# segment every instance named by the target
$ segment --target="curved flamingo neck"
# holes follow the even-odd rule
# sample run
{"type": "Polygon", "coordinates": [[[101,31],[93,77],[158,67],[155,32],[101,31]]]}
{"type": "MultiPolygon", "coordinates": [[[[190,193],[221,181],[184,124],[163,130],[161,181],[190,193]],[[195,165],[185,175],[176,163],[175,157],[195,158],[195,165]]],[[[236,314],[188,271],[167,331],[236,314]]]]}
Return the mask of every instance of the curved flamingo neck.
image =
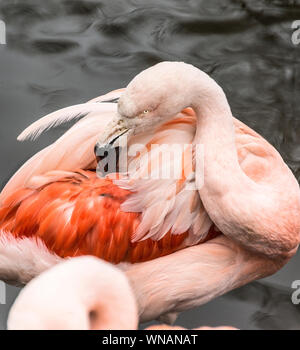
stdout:
{"type": "Polygon", "coordinates": [[[247,180],[242,171],[239,165],[235,141],[235,129],[231,110],[226,97],[222,89],[216,82],[203,72],[199,71],[199,78],[193,83],[194,92],[191,98],[191,106],[195,111],[197,118],[197,128],[193,143],[204,147],[204,174],[196,174],[196,176],[204,176],[204,185],[200,192],[212,191],[220,194],[229,189],[236,190],[237,178],[239,183],[247,180]]]}
{"type": "Polygon", "coordinates": [[[270,156],[263,160],[270,168],[270,172],[267,183],[256,183],[245,174],[239,164],[235,141],[235,132],[232,114],[224,92],[215,81],[199,70],[197,75],[193,73],[193,88],[190,98],[190,104],[197,114],[197,129],[193,144],[202,144],[204,148],[204,156],[203,171],[196,165],[196,184],[204,183],[198,190],[204,206],[212,220],[222,232],[251,250],[257,251],[272,257],[279,255],[289,255],[297,246],[299,242],[300,221],[299,216],[300,205],[299,186],[296,180],[277,152],[269,145],[265,146],[270,156]],[[199,177],[204,177],[203,181],[199,181],[199,177]]]}

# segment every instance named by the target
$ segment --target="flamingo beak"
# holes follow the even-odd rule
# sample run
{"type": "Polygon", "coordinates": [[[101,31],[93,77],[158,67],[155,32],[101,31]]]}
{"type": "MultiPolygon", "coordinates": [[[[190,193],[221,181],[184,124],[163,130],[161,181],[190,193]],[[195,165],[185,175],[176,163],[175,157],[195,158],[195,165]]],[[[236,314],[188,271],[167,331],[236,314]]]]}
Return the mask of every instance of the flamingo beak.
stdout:
{"type": "Polygon", "coordinates": [[[97,142],[94,149],[94,152],[98,162],[106,158],[109,152],[118,148],[120,148],[120,145],[117,144],[117,142],[122,135],[126,134],[129,130],[127,129],[121,132],[116,135],[112,135],[112,136],[111,140],[107,143],[101,143],[97,142]]]}
{"type": "Polygon", "coordinates": [[[98,141],[95,146],[94,151],[98,165],[96,170],[102,175],[119,171],[119,158],[121,149],[127,144],[127,134],[130,134],[130,130],[122,125],[122,119],[117,120],[109,124],[102,136],[98,141]],[[121,142],[120,137],[122,140],[121,142]]]}

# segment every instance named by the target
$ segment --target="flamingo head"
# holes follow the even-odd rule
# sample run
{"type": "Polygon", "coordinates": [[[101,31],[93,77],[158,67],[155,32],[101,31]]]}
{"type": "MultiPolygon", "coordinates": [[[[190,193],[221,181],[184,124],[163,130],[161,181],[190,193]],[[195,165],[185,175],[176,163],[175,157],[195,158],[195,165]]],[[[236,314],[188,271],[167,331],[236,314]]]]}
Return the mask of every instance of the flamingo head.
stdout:
{"type": "Polygon", "coordinates": [[[180,62],[161,62],[143,71],[139,74],[130,82],[122,96],[120,98],[118,104],[118,113],[115,119],[108,126],[106,130],[99,139],[96,147],[99,149],[115,147],[120,136],[130,136],[145,132],[173,117],[184,108],[190,105],[189,92],[189,86],[183,88],[182,83],[186,81],[197,69],[191,65],[180,62]]]}

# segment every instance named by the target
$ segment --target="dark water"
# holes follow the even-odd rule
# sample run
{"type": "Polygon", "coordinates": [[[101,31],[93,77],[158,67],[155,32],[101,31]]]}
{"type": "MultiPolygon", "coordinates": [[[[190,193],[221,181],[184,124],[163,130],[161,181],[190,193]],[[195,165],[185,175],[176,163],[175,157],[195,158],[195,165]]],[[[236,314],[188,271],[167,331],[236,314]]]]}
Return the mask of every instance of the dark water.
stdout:
{"type": "MultiPolygon", "coordinates": [[[[80,103],[113,89],[125,86],[139,71],[162,60],[182,60],[197,66],[213,76],[225,90],[234,114],[261,134],[278,149],[299,180],[300,178],[300,73],[300,44],[296,47],[291,40],[291,23],[300,18],[300,1],[278,0],[225,1],[177,0],[121,0],[117,1],[75,0],[0,0],[0,19],[5,21],[7,28],[7,45],[0,45],[0,104],[1,108],[0,147],[0,181],[4,184],[11,174],[31,155],[57,137],[57,132],[49,132],[37,142],[20,144],[16,142],[17,135],[32,121],[49,112],[68,105],[80,103]]],[[[188,327],[225,324],[232,325],[242,328],[278,329],[287,328],[300,328],[299,306],[294,306],[291,301],[291,282],[300,278],[300,254],[275,275],[262,282],[255,282],[192,311],[182,314],[177,323],[188,327]]],[[[18,291],[14,288],[9,288],[8,303],[6,307],[0,305],[0,327],[4,328],[7,309],[18,291]]]]}

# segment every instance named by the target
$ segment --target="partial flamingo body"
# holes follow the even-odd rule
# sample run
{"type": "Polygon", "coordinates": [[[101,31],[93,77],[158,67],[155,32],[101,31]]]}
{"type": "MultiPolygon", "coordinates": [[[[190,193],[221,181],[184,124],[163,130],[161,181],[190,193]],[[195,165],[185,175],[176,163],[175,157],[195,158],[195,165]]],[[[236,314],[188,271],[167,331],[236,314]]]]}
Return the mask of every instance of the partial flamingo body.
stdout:
{"type": "MultiPolygon", "coordinates": [[[[81,257],[62,263],[37,277],[23,289],[10,311],[8,319],[8,330],[100,330],[107,329],[112,330],[137,329],[138,323],[138,312],[135,297],[126,277],[122,272],[110,265],[92,257],[81,257]]],[[[151,330],[183,330],[184,328],[165,325],[155,325],[146,329],[151,330]]],[[[197,330],[234,330],[234,327],[201,327],[197,330]]]]}
{"type": "MultiPolygon", "coordinates": [[[[156,325],[148,327],[147,330],[155,330],[159,331],[166,330],[170,331],[173,330],[186,330],[186,328],[178,326],[172,326],[164,324],[160,325],[156,325]]],[[[203,327],[194,328],[194,330],[202,330],[200,331],[209,330],[229,330],[231,331],[236,330],[238,329],[230,326],[220,326],[216,327],[202,326],[203,327]]]]}
{"type": "Polygon", "coordinates": [[[29,283],[21,292],[10,312],[8,319],[8,329],[21,330],[72,330],[105,329],[115,330],[122,329],[136,329],[138,325],[138,317],[136,301],[132,290],[125,275],[120,270],[109,264],[93,257],[80,257],[64,262],[45,272],[29,283]]]}

